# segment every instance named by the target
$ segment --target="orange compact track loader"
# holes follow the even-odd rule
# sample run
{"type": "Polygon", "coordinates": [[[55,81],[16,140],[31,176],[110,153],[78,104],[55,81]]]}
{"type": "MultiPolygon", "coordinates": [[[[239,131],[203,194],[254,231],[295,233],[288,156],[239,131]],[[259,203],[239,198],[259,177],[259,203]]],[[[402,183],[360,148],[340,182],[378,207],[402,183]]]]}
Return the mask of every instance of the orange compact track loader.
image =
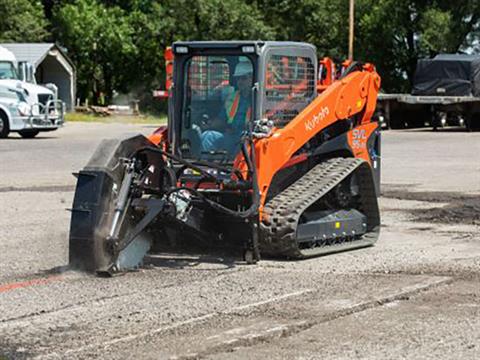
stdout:
{"type": "Polygon", "coordinates": [[[315,46],[297,42],[227,41],[221,42],[176,42],[168,53],[168,126],[161,127],[148,137],[141,135],[103,141],[86,166],[79,172],[72,212],[69,245],[69,259],[71,267],[94,272],[110,274],[138,267],[149,252],[218,247],[231,251],[239,249],[248,263],[255,263],[262,255],[298,259],[373,245],[378,238],[380,223],[378,203],[380,168],[380,135],[378,123],[372,121],[381,79],[371,64],[350,63],[337,80],[332,62],[324,58],[319,66],[315,46]]]}

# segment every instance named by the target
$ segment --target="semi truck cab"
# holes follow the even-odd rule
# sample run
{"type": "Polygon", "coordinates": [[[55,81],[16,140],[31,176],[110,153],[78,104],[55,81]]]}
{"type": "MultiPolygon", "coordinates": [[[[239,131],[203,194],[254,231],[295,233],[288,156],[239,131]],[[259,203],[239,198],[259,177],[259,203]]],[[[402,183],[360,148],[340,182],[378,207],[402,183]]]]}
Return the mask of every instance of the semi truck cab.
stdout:
{"type": "Polygon", "coordinates": [[[57,98],[56,91],[47,87],[35,84],[33,66],[25,62],[19,64],[13,53],[6,49],[0,46],[0,138],[4,138],[8,136],[10,132],[18,132],[22,137],[29,138],[35,137],[39,132],[56,130],[63,125],[65,108],[64,103],[57,98]]]}

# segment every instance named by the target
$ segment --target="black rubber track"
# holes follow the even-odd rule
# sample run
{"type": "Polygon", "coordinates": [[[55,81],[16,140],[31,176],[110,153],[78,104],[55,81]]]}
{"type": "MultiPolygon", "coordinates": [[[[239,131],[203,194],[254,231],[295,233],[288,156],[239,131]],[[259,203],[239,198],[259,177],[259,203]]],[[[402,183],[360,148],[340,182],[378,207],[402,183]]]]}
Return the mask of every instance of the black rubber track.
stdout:
{"type": "Polygon", "coordinates": [[[264,208],[264,219],[261,224],[260,250],[262,254],[299,259],[373,245],[379,237],[380,217],[372,170],[369,164],[362,159],[348,158],[333,158],[317,165],[302,177],[268,202],[264,208]],[[298,223],[302,213],[350,175],[354,173],[358,176],[360,191],[360,205],[359,210],[367,216],[367,233],[357,239],[339,239],[332,243],[323,243],[319,241],[312,241],[311,246],[307,248],[299,248],[296,237],[298,223]]]}

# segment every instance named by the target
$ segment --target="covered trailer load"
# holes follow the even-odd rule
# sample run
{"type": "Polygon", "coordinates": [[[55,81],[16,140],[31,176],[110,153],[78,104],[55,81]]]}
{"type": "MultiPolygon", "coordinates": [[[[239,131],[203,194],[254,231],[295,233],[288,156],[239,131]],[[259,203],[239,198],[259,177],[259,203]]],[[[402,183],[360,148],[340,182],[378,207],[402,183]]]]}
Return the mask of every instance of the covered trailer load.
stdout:
{"type": "Polygon", "coordinates": [[[455,96],[480,97],[480,55],[451,54],[440,54],[432,59],[422,59],[418,61],[413,86],[412,95],[441,96],[455,96]]]}
{"type": "Polygon", "coordinates": [[[411,94],[379,94],[379,111],[388,127],[394,128],[415,127],[422,127],[428,124],[435,130],[446,125],[464,126],[469,130],[480,130],[480,55],[452,54],[440,54],[431,59],[421,59],[417,63],[411,94]]]}

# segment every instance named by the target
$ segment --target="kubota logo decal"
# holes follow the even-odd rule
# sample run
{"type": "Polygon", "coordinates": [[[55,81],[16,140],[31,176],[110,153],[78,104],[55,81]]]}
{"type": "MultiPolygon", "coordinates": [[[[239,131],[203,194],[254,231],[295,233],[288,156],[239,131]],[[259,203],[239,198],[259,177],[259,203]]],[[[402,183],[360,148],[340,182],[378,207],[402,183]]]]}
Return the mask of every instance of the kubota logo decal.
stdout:
{"type": "Polygon", "coordinates": [[[314,115],[313,118],[309,119],[305,121],[305,127],[307,131],[310,131],[314,129],[329,113],[329,108],[327,107],[323,107],[318,114],[314,115]]]}

